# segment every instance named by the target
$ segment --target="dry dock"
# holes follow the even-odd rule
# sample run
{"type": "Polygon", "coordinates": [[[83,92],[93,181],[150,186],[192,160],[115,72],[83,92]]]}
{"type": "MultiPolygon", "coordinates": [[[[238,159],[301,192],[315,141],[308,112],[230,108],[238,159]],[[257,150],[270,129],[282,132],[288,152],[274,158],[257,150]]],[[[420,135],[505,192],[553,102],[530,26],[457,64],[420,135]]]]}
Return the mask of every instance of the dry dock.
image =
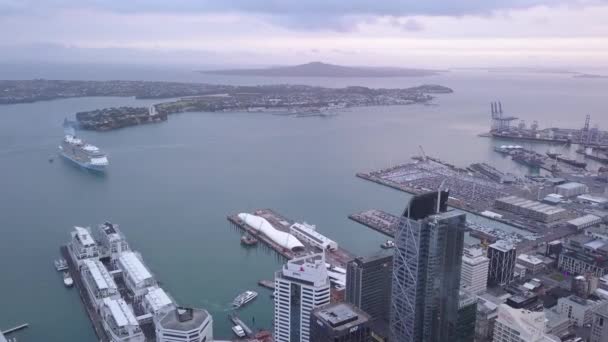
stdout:
{"type": "MultiPolygon", "coordinates": [[[[228,221],[231,223],[231,226],[247,232],[256,238],[261,242],[275,251],[284,258],[288,259],[312,253],[320,252],[320,249],[307,243],[308,242],[302,241],[306,249],[301,252],[296,252],[283,248],[274,242],[269,238],[244,222],[239,218],[238,213],[227,216],[228,221]]],[[[290,226],[296,222],[277,213],[270,209],[258,209],[250,213],[264,218],[276,229],[285,232],[289,232],[290,226]]],[[[353,254],[341,247],[334,251],[326,250],[326,262],[333,266],[344,267],[348,261],[354,258],[353,254]]],[[[323,234],[321,230],[319,233],[323,234]]]]}

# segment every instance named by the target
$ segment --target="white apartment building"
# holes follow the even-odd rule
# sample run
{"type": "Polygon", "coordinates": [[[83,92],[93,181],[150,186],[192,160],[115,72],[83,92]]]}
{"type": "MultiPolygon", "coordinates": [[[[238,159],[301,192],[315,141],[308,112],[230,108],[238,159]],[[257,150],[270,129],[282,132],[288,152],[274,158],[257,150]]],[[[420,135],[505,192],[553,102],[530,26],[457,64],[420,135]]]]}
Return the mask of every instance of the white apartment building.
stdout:
{"type": "Polygon", "coordinates": [[[461,288],[471,293],[476,295],[484,293],[487,288],[488,273],[489,265],[489,259],[485,257],[481,248],[472,248],[465,248],[462,259],[461,272],[461,288]]]}

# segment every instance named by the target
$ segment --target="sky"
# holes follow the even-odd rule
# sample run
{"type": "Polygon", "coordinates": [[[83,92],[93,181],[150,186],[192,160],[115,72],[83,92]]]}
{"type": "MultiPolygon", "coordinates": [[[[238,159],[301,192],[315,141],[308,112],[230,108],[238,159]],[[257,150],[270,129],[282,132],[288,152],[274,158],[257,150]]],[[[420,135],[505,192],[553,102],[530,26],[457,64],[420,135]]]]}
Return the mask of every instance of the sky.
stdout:
{"type": "Polygon", "coordinates": [[[608,0],[342,0],[36,0],[0,0],[0,62],[34,62],[176,64],[198,66],[261,66],[298,64],[317,60],[336,64],[441,68],[470,67],[508,67],[513,66],[571,68],[608,67],[608,0]]]}

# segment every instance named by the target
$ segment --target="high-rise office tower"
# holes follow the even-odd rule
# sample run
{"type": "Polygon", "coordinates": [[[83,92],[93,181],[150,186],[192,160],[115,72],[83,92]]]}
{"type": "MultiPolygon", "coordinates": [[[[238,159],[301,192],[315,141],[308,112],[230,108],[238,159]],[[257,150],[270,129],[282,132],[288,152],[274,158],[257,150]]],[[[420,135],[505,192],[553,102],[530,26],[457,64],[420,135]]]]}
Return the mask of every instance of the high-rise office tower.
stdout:
{"type": "Polygon", "coordinates": [[[513,279],[514,270],[516,261],[516,250],[512,244],[504,240],[500,240],[489,246],[488,249],[487,254],[490,261],[489,267],[488,284],[490,286],[504,286],[509,284],[513,279]]]}
{"type": "Polygon", "coordinates": [[[407,342],[424,342],[447,341],[454,337],[456,328],[459,303],[459,295],[464,235],[466,218],[465,214],[447,210],[447,201],[449,193],[444,191],[414,196],[402,216],[396,233],[393,269],[390,328],[392,341],[407,342]]]}
{"type": "Polygon", "coordinates": [[[390,304],[391,287],[393,263],[393,254],[380,253],[366,257],[358,257],[347,263],[346,284],[346,301],[361,309],[370,316],[371,320],[389,320],[390,304]]]}
{"type": "Polygon", "coordinates": [[[337,303],[323,306],[316,309],[311,313],[310,332],[310,340],[316,342],[370,342],[371,340],[369,316],[364,312],[352,305],[347,303],[337,303]]]}
{"type": "Polygon", "coordinates": [[[275,283],[274,340],[278,342],[310,342],[310,316],[313,309],[328,304],[330,300],[330,283],[327,272],[324,253],[320,253],[292,259],[287,262],[280,271],[275,272],[275,283]]]}
{"type": "Polygon", "coordinates": [[[462,289],[475,295],[480,294],[486,291],[487,286],[489,259],[483,255],[482,249],[477,247],[464,248],[464,254],[462,258],[461,283],[462,289]]]}

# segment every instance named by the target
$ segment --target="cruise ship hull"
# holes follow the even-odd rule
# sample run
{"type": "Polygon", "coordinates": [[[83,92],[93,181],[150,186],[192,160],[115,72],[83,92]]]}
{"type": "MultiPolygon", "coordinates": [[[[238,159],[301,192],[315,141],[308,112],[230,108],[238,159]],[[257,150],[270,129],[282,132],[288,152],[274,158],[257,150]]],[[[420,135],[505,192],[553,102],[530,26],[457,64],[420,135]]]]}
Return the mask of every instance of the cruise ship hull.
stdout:
{"type": "Polygon", "coordinates": [[[73,158],[62,151],[60,151],[61,156],[65,159],[73,163],[74,164],[91,171],[98,172],[102,173],[106,171],[106,166],[104,165],[94,165],[92,164],[79,161],[73,158]]]}

